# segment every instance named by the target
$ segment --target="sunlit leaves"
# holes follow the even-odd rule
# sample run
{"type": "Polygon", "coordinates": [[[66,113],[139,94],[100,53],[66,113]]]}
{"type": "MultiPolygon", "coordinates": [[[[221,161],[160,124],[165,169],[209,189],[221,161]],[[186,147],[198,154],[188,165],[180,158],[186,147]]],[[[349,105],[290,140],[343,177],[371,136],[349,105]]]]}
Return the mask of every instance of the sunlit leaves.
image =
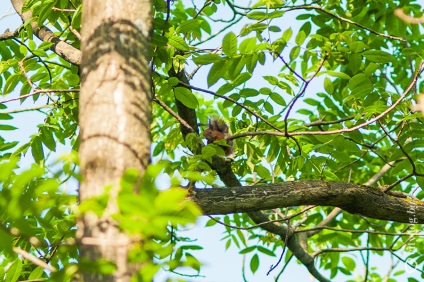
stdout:
{"type": "Polygon", "coordinates": [[[376,63],[383,63],[383,64],[391,62],[395,62],[395,58],[390,54],[386,52],[379,50],[369,50],[362,53],[360,54],[369,60],[376,63]]]}
{"type": "Polygon", "coordinates": [[[21,78],[22,77],[18,74],[13,74],[7,78],[5,86],[3,92],[3,94],[7,94],[13,91],[20,80],[21,78]]]}
{"type": "Polygon", "coordinates": [[[185,42],[183,38],[176,36],[172,36],[168,38],[168,43],[172,46],[179,50],[186,51],[188,51],[190,48],[186,42],[185,42]]]}
{"type": "Polygon", "coordinates": [[[18,281],[22,271],[22,262],[18,257],[12,264],[8,270],[4,281],[7,282],[13,282],[18,281]]]}
{"type": "Polygon", "coordinates": [[[225,64],[225,62],[226,61],[222,60],[213,64],[213,65],[210,71],[209,72],[207,79],[207,82],[209,87],[215,84],[223,75],[227,70],[228,69],[224,68],[225,64]]]}
{"type": "MultiPolygon", "coordinates": [[[[135,170],[128,170],[123,177],[121,183],[122,189],[117,199],[120,211],[115,217],[125,232],[149,239],[134,248],[129,256],[134,260],[146,263],[157,270],[153,261],[153,254],[158,254],[163,259],[172,255],[174,243],[168,241],[170,240],[168,229],[169,223],[173,226],[183,225],[194,222],[197,216],[201,214],[200,209],[193,203],[185,200],[188,192],[186,189],[178,188],[174,188],[163,191],[157,191],[154,186],[155,179],[168,163],[164,162],[156,165],[151,165],[143,180],[144,185],[139,186],[138,175],[135,170]],[[134,195],[134,189],[140,193],[134,195]]],[[[182,246],[175,255],[175,260],[170,260],[170,266],[174,269],[181,264],[180,259],[184,253],[186,260],[184,264],[198,270],[200,266],[198,260],[183,250],[197,250],[202,248],[200,246],[192,245],[190,246],[182,246]]],[[[154,275],[154,271],[149,275],[154,275]]]]}
{"type": "Polygon", "coordinates": [[[222,46],[222,50],[224,54],[230,57],[231,57],[236,54],[237,50],[237,38],[235,34],[231,32],[230,31],[223,39],[222,46]]]}
{"type": "Polygon", "coordinates": [[[372,93],[372,84],[370,80],[363,74],[359,74],[352,77],[349,81],[349,88],[352,90],[351,95],[352,95],[358,99],[363,98],[368,94],[372,93]]]}
{"type": "Polygon", "coordinates": [[[194,63],[202,65],[205,65],[216,62],[221,61],[221,57],[219,55],[215,54],[208,54],[199,56],[193,58],[194,63]]]}

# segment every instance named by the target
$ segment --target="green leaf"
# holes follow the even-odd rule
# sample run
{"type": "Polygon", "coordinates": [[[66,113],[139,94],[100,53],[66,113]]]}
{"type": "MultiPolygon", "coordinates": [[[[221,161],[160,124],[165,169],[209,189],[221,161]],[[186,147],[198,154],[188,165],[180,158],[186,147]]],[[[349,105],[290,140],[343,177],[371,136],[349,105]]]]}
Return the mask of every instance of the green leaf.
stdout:
{"type": "Polygon", "coordinates": [[[202,21],[203,20],[195,19],[192,19],[184,21],[177,27],[176,32],[181,33],[186,33],[194,31],[198,29],[199,25],[202,21]]]}
{"type": "Polygon", "coordinates": [[[248,12],[247,17],[250,19],[256,20],[260,20],[267,19],[268,18],[268,14],[264,12],[258,11],[254,11],[249,13],[248,12]]]}
{"type": "Polygon", "coordinates": [[[298,56],[300,52],[300,48],[299,46],[295,46],[290,52],[290,60],[292,60],[292,61],[296,59],[298,56]]]}
{"type": "Polygon", "coordinates": [[[270,97],[273,101],[282,106],[286,106],[286,103],[283,97],[277,93],[276,92],[272,92],[270,95],[270,97]]]}
{"type": "Polygon", "coordinates": [[[383,64],[391,62],[395,62],[396,60],[392,55],[386,52],[379,50],[369,50],[362,53],[360,54],[369,60],[373,62],[379,63],[383,63],[383,64]]]}
{"type": "MultiPolygon", "coordinates": [[[[167,189],[169,190],[161,191],[155,199],[154,202],[155,207],[157,207],[157,212],[159,212],[162,214],[166,214],[170,212],[176,212],[180,210],[181,208],[179,204],[177,203],[181,203],[186,196],[187,194],[187,189],[167,189]]],[[[174,222],[177,223],[179,222],[174,222]]]]}
{"type": "Polygon", "coordinates": [[[310,98],[305,98],[304,101],[306,103],[313,106],[317,106],[320,105],[320,102],[314,99],[310,98]]]}
{"type": "Polygon", "coordinates": [[[189,108],[194,109],[195,109],[199,106],[197,98],[194,95],[190,90],[184,87],[178,87],[174,88],[174,94],[177,100],[178,100],[184,105],[189,108]]]}
{"type": "MultiPolygon", "coordinates": [[[[0,228],[0,248],[2,251],[2,255],[5,256],[11,257],[13,255],[13,251],[12,247],[14,246],[13,241],[15,238],[9,233],[2,228],[0,228]]],[[[10,166],[13,165],[13,169],[15,167],[15,163],[9,163],[7,164],[11,169],[6,171],[1,171],[0,169],[0,180],[4,181],[4,180],[8,179],[11,175],[11,174],[7,175],[7,177],[3,177],[7,172],[11,172],[12,167],[10,166]]],[[[5,168],[3,167],[5,166],[0,166],[1,169],[5,168]]]]}
{"type": "Polygon", "coordinates": [[[362,41],[355,41],[350,45],[350,49],[352,53],[357,53],[362,51],[366,46],[362,41]]]}
{"type": "Polygon", "coordinates": [[[362,62],[362,57],[358,54],[351,54],[349,58],[349,66],[353,73],[356,74],[359,70],[361,68],[362,62]]]}
{"type": "Polygon", "coordinates": [[[252,76],[252,74],[247,72],[245,72],[240,74],[239,74],[233,82],[233,85],[236,86],[240,85],[244,83],[249,80],[252,76]]]}
{"type": "Polygon", "coordinates": [[[300,30],[304,31],[305,35],[307,36],[311,33],[312,25],[311,27],[311,22],[307,21],[301,28],[300,30]]]}
{"type": "Polygon", "coordinates": [[[13,126],[9,125],[0,124],[0,130],[7,131],[12,130],[16,130],[17,128],[13,126]]]}
{"type": "Polygon", "coordinates": [[[13,282],[18,281],[20,274],[21,276],[22,268],[22,263],[20,259],[21,258],[17,258],[8,269],[6,273],[6,277],[4,281],[7,282],[13,282]]]}
{"type": "Polygon", "coordinates": [[[212,157],[216,155],[217,153],[213,146],[209,145],[208,146],[204,146],[202,149],[202,158],[210,162],[212,162],[212,157]]]}
{"type": "Polygon", "coordinates": [[[342,261],[346,268],[352,272],[355,270],[356,266],[355,261],[351,258],[347,256],[343,256],[345,257],[342,257],[342,261]]]}
{"type": "Polygon", "coordinates": [[[247,247],[239,252],[239,254],[245,254],[251,252],[257,248],[257,246],[249,246],[251,247],[247,247]]]}
{"type": "Polygon", "coordinates": [[[337,77],[343,79],[349,80],[350,78],[350,76],[346,74],[341,72],[331,71],[327,71],[327,74],[331,75],[329,76],[337,77]]]}
{"type": "Polygon", "coordinates": [[[44,2],[40,12],[39,13],[39,17],[37,21],[38,25],[41,26],[42,26],[44,22],[50,15],[53,11],[52,7],[53,8],[56,2],[57,1],[50,1],[52,2],[46,1],[44,2]]]}
{"type": "Polygon", "coordinates": [[[52,130],[45,127],[42,127],[41,130],[41,138],[42,142],[46,145],[46,147],[52,151],[55,151],[56,147],[56,142],[54,139],[52,130]]]}
{"type": "Polygon", "coordinates": [[[40,163],[43,159],[44,161],[44,153],[42,143],[39,136],[38,138],[38,136],[34,138],[31,143],[31,149],[32,155],[34,159],[37,163],[40,163]]]}
{"type": "Polygon", "coordinates": [[[270,26],[269,29],[269,31],[274,32],[280,32],[281,31],[280,27],[276,26],[270,26]]]}
{"type": "Polygon", "coordinates": [[[173,35],[167,39],[169,44],[177,49],[184,51],[189,51],[190,49],[190,48],[184,40],[183,38],[173,35]]]}
{"type": "Polygon", "coordinates": [[[43,50],[37,49],[33,51],[33,54],[40,57],[48,57],[48,54],[43,50]]]}
{"type": "Polygon", "coordinates": [[[371,83],[369,79],[363,74],[361,73],[356,75],[349,80],[349,87],[352,89],[365,85],[367,85],[371,86],[371,83]]]}
{"type": "Polygon", "coordinates": [[[375,63],[372,63],[372,62],[365,68],[364,73],[365,75],[370,76],[379,68],[379,65],[375,63]]]}
{"type": "Polygon", "coordinates": [[[19,142],[17,141],[12,141],[14,142],[5,143],[0,145],[0,151],[5,151],[10,149],[16,146],[19,142]]]}
{"type": "Polygon", "coordinates": [[[4,89],[4,93],[2,94],[7,94],[13,91],[16,87],[16,86],[20,80],[20,75],[16,73],[14,73],[7,78],[6,83],[4,89]]]}
{"type": "Polygon", "coordinates": [[[226,72],[226,69],[224,68],[226,61],[223,60],[215,63],[214,63],[209,72],[207,79],[208,87],[210,87],[215,84],[218,80],[224,76],[226,72]]]}
{"type": "Polygon", "coordinates": [[[222,94],[220,95],[227,93],[235,88],[235,85],[231,83],[227,83],[223,85],[215,92],[218,94],[222,94]]]}
{"type": "Polygon", "coordinates": [[[306,38],[306,34],[302,29],[297,35],[295,41],[296,44],[300,46],[301,45],[303,44],[306,38]]]}
{"type": "Polygon", "coordinates": [[[222,59],[219,55],[215,54],[208,54],[199,56],[193,58],[193,62],[196,64],[201,65],[206,65],[212,63],[218,62],[222,60],[222,59]]]}
{"type": "Polygon", "coordinates": [[[21,54],[25,56],[27,55],[28,51],[28,49],[23,45],[22,44],[19,48],[21,54]]]}
{"type": "Polygon", "coordinates": [[[259,266],[259,258],[258,254],[254,254],[250,262],[250,268],[252,272],[253,273],[254,273],[258,270],[259,266]]]}
{"type": "Polygon", "coordinates": [[[231,57],[237,53],[237,38],[236,36],[232,31],[224,36],[222,44],[222,49],[223,53],[230,57],[231,57]]]}
{"type": "Polygon", "coordinates": [[[33,40],[29,40],[28,42],[28,46],[30,51],[34,51],[36,49],[36,45],[34,41],[33,40]]]}
{"type": "Polygon", "coordinates": [[[283,33],[282,38],[285,42],[287,42],[291,39],[293,32],[291,28],[291,27],[289,28],[283,33]]]}
{"type": "Polygon", "coordinates": [[[324,88],[327,93],[331,95],[332,95],[334,91],[334,87],[331,81],[327,76],[324,80],[324,88]]]}
{"type": "Polygon", "coordinates": [[[217,224],[217,221],[215,221],[220,219],[217,217],[215,217],[213,218],[217,220],[209,219],[205,226],[208,227],[213,226],[217,224]]]}
{"type": "Polygon", "coordinates": [[[256,37],[251,37],[253,38],[247,38],[245,39],[240,43],[239,50],[241,54],[246,54],[251,52],[255,50],[256,46],[256,37]]]}
{"type": "Polygon", "coordinates": [[[258,246],[258,251],[263,253],[269,256],[275,257],[276,256],[274,252],[261,246],[258,246]]]}
{"type": "Polygon", "coordinates": [[[28,277],[28,280],[35,280],[41,278],[44,272],[44,269],[41,267],[39,266],[35,268],[28,277]]]}

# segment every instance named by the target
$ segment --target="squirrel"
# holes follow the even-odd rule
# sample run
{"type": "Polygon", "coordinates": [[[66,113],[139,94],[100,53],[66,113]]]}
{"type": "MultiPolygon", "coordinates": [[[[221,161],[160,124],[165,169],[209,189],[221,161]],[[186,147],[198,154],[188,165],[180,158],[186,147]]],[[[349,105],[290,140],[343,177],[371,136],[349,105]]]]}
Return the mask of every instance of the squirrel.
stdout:
{"type": "MultiPolygon", "coordinates": [[[[224,120],[218,117],[213,117],[209,119],[208,128],[203,132],[208,144],[212,143],[215,141],[225,139],[231,136],[228,125],[226,124],[224,120]]],[[[231,140],[226,140],[227,146],[221,146],[221,147],[224,151],[227,157],[233,154],[233,141],[231,140]]]]}

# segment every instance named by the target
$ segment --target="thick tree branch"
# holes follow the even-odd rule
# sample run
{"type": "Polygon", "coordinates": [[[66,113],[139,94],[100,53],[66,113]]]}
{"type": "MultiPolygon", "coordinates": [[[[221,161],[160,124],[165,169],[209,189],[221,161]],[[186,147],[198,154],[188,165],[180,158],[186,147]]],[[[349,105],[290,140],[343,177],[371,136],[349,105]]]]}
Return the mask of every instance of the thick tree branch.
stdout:
{"type": "MultiPolygon", "coordinates": [[[[32,20],[31,25],[34,33],[41,41],[46,42],[51,42],[55,44],[50,49],[67,61],[78,66],[81,62],[81,51],[69,44],[61,40],[49,29],[43,26],[39,27],[36,22],[32,20]]],[[[24,22],[32,17],[32,11],[29,11],[22,13],[22,9],[24,1],[22,0],[12,0],[11,2],[14,8],[24,22]]]]}
{"type": "Polygon", "coordinates": [[[188,198],[197,203],[203,210],[205,214],[224,214],[242,212],[251,212],[270,209],[303,205],[314,205],[338,207],[352,214],[360,214],[367,217],[384,220],[408,223],[424,223],[424,203],[418,200],[393,197],[376,188],[360,185],[337,182],[329,182],[318,180],[312,180],[310,181],[298,181],[258,186],[251,186],[233,187],[225,189],[196,189],[195,193],[188,198]]]}

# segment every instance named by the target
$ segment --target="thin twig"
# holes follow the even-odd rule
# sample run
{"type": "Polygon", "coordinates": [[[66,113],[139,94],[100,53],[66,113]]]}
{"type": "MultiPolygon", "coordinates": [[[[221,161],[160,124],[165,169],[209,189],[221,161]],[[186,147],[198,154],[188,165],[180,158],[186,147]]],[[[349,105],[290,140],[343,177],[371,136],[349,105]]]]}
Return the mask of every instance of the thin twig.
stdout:
{"type": "Polygon", "coordinates": [[[40,106],[29,107],[25,108],[17,109],[6,111],[1,111],[0,113],[5,114],[20,113],[24,112],[31,111],[39,110],[47,108],[52,108],[55,106],[51,105],[38,105],[40,106]]]}
{"type": "MultiPolygon", "coordinates": [[[[370,250],[366,250],[366,254],[365,269],[364,282],[367,282],[368,280],[369,270],[369,266],[370,258],[369,260],[370,254],[370,250]]],[[[369,247],[370,241],[370,236],[368,233],[367,240],[367,247],[369,247]]]]}
{"type": "Polygon", "coordinates": [[[363,251],[369,250],[374,251],[388,251],[392,252],[393,250],[383,247],[356,247],[354,248],[331,248],[318,250],[312,253],[311,256],[315,258],[316,257],[321,254],[331,252],[344,252],[363,251]]]}
{"type": "Polygon", "coordinates": [[[390,185],[386,187],[383,189],[381,190],[386,193],[392,189],[400,183],[401,183],[407,179],[413,176],[415,174],[411,173],[401,178],[390,185]]]}
{"type": "MultiPolygon", "coordinates": [[[[231,102],[239,106],[254,116],[258,118],[271,127],[279,132],[284,135],[284,133],[277,127],[260,115],[256,113],[244,105],[231,98],[224,95],[221,95],[212,91],[193,86],[187,84],[179,80],[179,84],[193,90],[200,91],[205,93],[210,94],[223,99],[231,102]]],[[[235,138],[230,138],[233,139],[235,138]]],[[[231,139],[226,139],[229,140],[231,139]]]]}
{"type": "Polygon", "coordinates": [[[337,15],[326,10],[319,6],[310,5],[306,5],[304,6],[299,6],[290,8],[284,11],[286,11],[286,12],[294,10],[305,9],[307,10],[310,9],[316,10],[331,16],[341,21],[347,22],[360,28],[368,31],[373,34],[390,39],[394,40],[398,40],[404,42],[406,42],[406,40],[400,37],[389,35],[385,35],[387,34],[380,33],[365,26],[346,18],[341,17],[337,15]]]}
{"type": "Polygon", "coordinates": [[[183,119],[167,105],[162,101],[157,98],[158,97],[153,97],[153,99],[151,99],[159,105],[176,119],[177,119],[177,121],[188,129],[192,132],[195,133],[195,130],[183,119]]]}
{"type": "Polygon", "coordinates": [[[19,100],[36,95],[42,93],[62,92],[78,92],[81,90],[77,89],[40,89],[38,90],[37,90],[32,93],[27,94],[19,96],[19,97],[8,99],[9,100],[0,101],[0,104],[4,104],[9,102],[19,100]]]}
{"type": "Polygon", "coordinates": [[[312,76],[312,77],[307,80],[302,79],[305,83],[299,94],[297,94],[290,104],[287,112],[284,119],[284,131],[286,136],[289,137],[288,132],[288,118],[292,109],[297,101],[305,92],[310,82],[314,79],[321,69],[328,56],[328,54],[324,54],[326,55],[322,58],[319,66],[315,73],[312,76]]]}
{"type": "Polygon", "coordinates": [[[23,64],[23,60],[22,60],[18,62],[19,67],[23,73],[25,77],[26,80],[30,86],[32,90],[32,91],[36,91],[36,88],[28,76],[24,66],[23,64]]]}
{"type": "Polygon", "coordinates": [[[417,173],[415,163],[414,161],[405,150],[401,144],[400,144],[399,140],[392,137],[388,131],[381,122],[379,119],[378,121],[377,121],[380,127],[385,133],[388,138],[399,147],[399,148],[406,157],[410,163],[412,167],[412,173],[415,175],[419,176],[423,176],[423,174],[419,173],[417,173]]]}
{"type": "Polygon", "coordinates": [[[52,10],[62,12],[75,12],[78,10],[74,9],[62,9],[54,7],[52,7],[52,10]]]}
{"type": "MultiPolygon", "coordinates": [[[[357,233],[364,234],[364,233],[377,235],[396,236],[411,236],[411,233],[404,233],[406,232],[399,233],[385,232],[370,230],[359,230],[343,229],[325,226],[320,226],[322,227],[314,227],[306,229],[302,229],[294,231],[296,233],[311,232],[309,231],[321,230],[325,229],[326,230],[330,230],[338,232],[357,233]]],[[[412,235],[416,236],[424,236],[424,233],[418,233],[412,235]]]]}
{"type": "Polygon", "coordinates": [[[304,209],[301,211],[289,216],[281,218],[281,219],[272,220],[260,223],[252,226],[246,227],[241,227],[227,224],[221,221],[220,221],[209,215],[208,216],[209,218],[222,225],[230,228],[242,230],[249,230],[254,229],[263,225],[265,225],[271,223],[286,221],[291,219],[299,215],[304,213],[308,210],[312,209],[313,208],[317,206],[308,206],[308,207],[304,209]]]}

